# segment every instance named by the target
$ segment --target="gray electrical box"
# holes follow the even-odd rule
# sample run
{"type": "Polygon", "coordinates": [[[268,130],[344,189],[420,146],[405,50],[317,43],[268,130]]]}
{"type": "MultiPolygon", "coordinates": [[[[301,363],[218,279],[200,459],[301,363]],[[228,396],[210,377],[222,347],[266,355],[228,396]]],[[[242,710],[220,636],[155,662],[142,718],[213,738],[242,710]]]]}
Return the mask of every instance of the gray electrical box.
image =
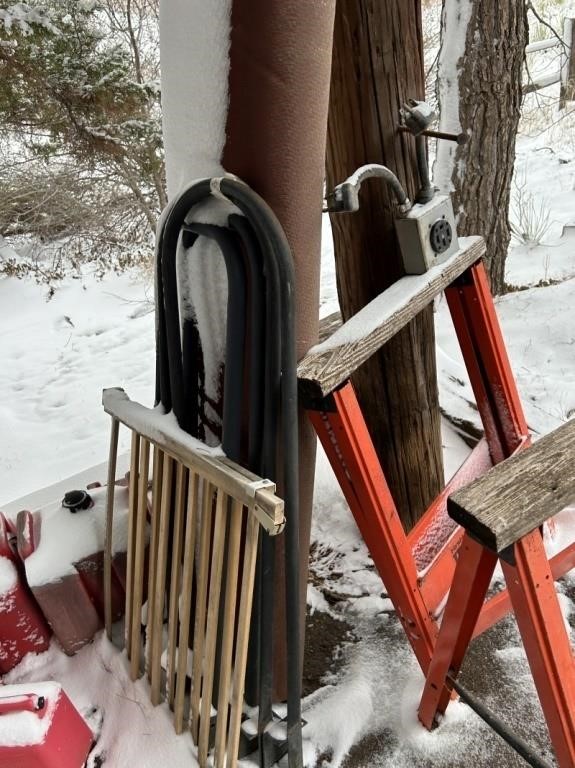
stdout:
{"type": "Polygon", "coordinates": [[[433,266],[444,261],[459,249],[455,221],[450,195],[436,195],[431,201],[425,204],[415,204],[406,215],[395,220],[396,230],[406,274],[422,274],[427,271],[433,266]]]}

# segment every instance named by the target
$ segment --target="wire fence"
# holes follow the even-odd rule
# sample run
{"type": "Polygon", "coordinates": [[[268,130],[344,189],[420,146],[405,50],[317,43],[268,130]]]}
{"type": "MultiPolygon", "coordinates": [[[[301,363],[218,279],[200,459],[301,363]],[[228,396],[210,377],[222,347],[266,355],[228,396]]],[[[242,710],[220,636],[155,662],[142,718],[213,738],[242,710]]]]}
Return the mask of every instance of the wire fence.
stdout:
{"type": "Polygon", "coordinates": [[[564,22],[563,35],[559,36],[554,30],[551,37],[531,43],[525,48],[527,63],[531,55],[554,49],[557,49],[557,59],[558,65],[548,72],[549,64],[539,73],[531,75],[528,63],[527,68],[528,80],[523,89],[525,94],[541,90],[557,83],[561,83],[560,100],[560,106],[564,106],[566,101],[575,99],[575,18],[566,18],[564,22]]]}

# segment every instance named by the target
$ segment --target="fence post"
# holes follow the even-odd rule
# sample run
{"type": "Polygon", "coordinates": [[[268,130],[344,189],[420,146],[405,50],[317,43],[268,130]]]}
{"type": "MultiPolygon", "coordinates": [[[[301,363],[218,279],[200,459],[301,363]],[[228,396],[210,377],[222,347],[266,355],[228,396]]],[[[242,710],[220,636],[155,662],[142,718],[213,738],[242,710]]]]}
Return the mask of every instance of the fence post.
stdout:
{"type": "Polygon", "coordinates": [[[560,109],[564,108],[567,101],[575,99],[575,18],[565,18],[563,34],[564,46],[562,55],[561,78],[560,100],[559,105],[560,109]]]}

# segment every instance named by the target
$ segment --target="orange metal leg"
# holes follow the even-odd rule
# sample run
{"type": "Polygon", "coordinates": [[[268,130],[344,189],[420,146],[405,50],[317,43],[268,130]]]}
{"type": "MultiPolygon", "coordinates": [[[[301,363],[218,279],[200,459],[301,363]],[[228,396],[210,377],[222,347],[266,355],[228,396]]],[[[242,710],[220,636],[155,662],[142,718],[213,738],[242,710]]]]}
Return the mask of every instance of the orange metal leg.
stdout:
{"type": "Polygon", "coordinates": [[[433,658],[428,671],[418,714],[422,724],[430,730],[436,722],[437,715],[444,713],[450,700],[453,687],[448,679],[448,675],[455,678],[458,674],[484,601],[498,557],[483,547],[466,534],[461,545],[457,566],[438,637],[433,658]]]}
{"type": "Polygon", "coordinates": [[[483,264],[479,262],[466,271],[445,293],[477,403],[493,461],[497,463],[512,454],[529,435],[521,403],[507,354],[488,281],[483,264]]]}
{"type": "MultiPolygon", "coordinates": [[[[331,394],[317,410],[309,410],[308,414],[324,447],[346,498],[424,673],[430,666],[438,630],[430,613],[435,613],[451,584],[456,554],[463,535],[456,531],[450,536],[448,527],[443,551],[437,551],[427,560],[425,539],[446,523],[445,506],[448,489],[436,499],[416,531],[407,537],[401,523],[351,384],[331,394]]],[[[476,459],[481,471],[489,464],[497,463],[529,443],[529,434],[503,340],[483,264],[477,263],[445,291],[485,430],[489,456],[478,451],[476,459]]],[[[468,560],[467,551],[460,554],[452,590],[461,587],[462,597],[450,602],[455,624],[459,621],[454,647],[449,646],[450,640],[445,641],[446,653],[452,652],[454,659],[462,658],[476,624],[487,587],[472,586],[465,580],[459,586],[460,574],[477,570],[477,578],[483,578],[494,564],[493,557],[482,553],[478,561],[468,560]],[[464,614],[461,621],[456,617],[457,612],[464,614]]],[[[476,546],[465,537],[464,541],[470,553],[476,546]]]]}
{"type": "Polygon", "coordinates": [[[323,445],[344,494],[406,633],[424,673],[431,660],[437,630],[420,593],[414,559],[352,386],[348,384],[332,394],[334,407],[328,410],[307,412],[323,445]]]}
{"type": "Polygon", "coordinates": [[[464,532],[447,514],[447,499],[450,494],[482,475],[493,466],[486,441],[482,439],[475,447],[472,452],[407,536],[415,561],[419,579],[419,585],[428,608],[434,617],[444,604],[452,581],[456,563],[456,557],[464,532]]]}
{"type": "Polygon", "coordinates": [[[552,572],[544,550],[541,533],[537,529],[514,545],[515,566],[501,561],[512,604],[534,680],[545,716],[560,768],[573,768],[575,764],[575,667],[571,648],[554,585],[552,572]]]}
{"type": "MultiPolygon", "coordinates": [[[[508,590],[506,589],[486,601],[476,626],[473,637],[478,636],[502,619],[511,611],[511,603],[508,590]]],[[[567,547],[549,560],[549,561],[554,582],[558,580],[575,567],[575,542],[567,547]]]]}

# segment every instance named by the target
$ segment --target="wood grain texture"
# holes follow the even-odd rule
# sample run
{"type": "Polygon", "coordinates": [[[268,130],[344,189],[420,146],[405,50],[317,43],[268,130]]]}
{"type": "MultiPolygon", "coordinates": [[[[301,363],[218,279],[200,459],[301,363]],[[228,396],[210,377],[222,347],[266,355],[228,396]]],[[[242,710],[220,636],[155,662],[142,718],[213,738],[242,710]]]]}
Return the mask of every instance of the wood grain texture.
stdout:
{"type": "Polygon", "coordinates": [[[214,487],[205,479],[202,485],[202,509],[200,525],[200,541],[198,555],[193,650],[192,686],[190,700],[190,726],[194,743],[198,744],[200,720],[200,703],[203,674],[203,661],[205,649],[205,639],[210,558],[210,541],[212,528],[214,487]]]}
{"type": "Polygon", "coordinates": [[[174,725],[176,733],[179,734],[183,731],[186,681],[187,677],[187,667],[190,632],[190,625],[192,613],[192,591],[194,572],[195,548],[197,521],[199,479],[197,474],[192,473],[189,480],[184,548],[184,554],[179,619],[180,624],[177,665],[177,677],[174,710],[174,725]]]}
{"type": "Polygon", "coordinates": [[[151,628],[152,636],[152,650],[150,654],[151,696],[151,702],[156,707],[161,701],[161,691],[162,673],[161,664],[163,632],[163,626],[169,533],[171,518],[172,501],[171,497],[174,462],[169,456],[164,456],[160,510],[160,518],[158,532],[156,578],[151,598],[154,602],[154,622],[151,628]]]}
{"type": "Polygon", "coordinates": [[[133,614],[131,622],[132,627],[131,646],[131,659],[130,674],[133,681],[138,678],[140,671],[142,613],[143,597],[147,517],[147,500],[149,469],[150,443],[146,440],[142,440],[141,444],[138,489],[137,515],[135,528],[133,578],[133,614]]]}
{"type": "Polygon", "coordinates": [[[105,626],[108,639],[112,640],[112,571],[113,527],[116,470],[117,462],[119,427],[119,422],[112,416],[108,468],[106,498],[106,525],[104,555],[104,592],[105,614],[105,626]]]}
{"type": "Polygon", "coordinates": [[[198,744],[198,759],[200,766],[207,765],[211,719],[212,699],[215,668],[216,663],[219,659],[217,654],[218,636],[218,624],[220,608],[221,587],[227,524],[227,511],[228,499],[218,488],[216,500],[216,509],[211,551],[210,576],[204,652],[203,657],[203,670],[200,709],[200,718],[198,744]]]}
{"type": "MultiPolygon", "coordinates": [[[[327,186],[330,190],[365,163],[380,163],[389,167],[399,178],[412,200],[418,185],[414,138],[399,131],[401,106],[410,98],[424,98],[425,91],[421,18],[421,0],[337,0],[328,128],[327,186]]],[[[427,307],[357,371],[353,382],[402,521],[409,530],[443,486],[443,472],[432,307],[427,307]]],[[[404,274],[393,222],[396,206],[387,187],[374,179],[362,187],[360,211],[351,215],[331,215],[339,299],[343,318],[347,320],[404,274]]]]}
{"type": "Polygon", "coordinates": [[[164,454],[158,447],[154,445],[153,458],[152,505],[150,523],[149,563],[148,576],[146,638],[146,651],[145,658],[148,681],[151,682],[151,669],[150,660],[153,655],[154,641],[154,634],[152,630],[154,623],[155,592],[160,515],[164,454]]]}
{"type": "Polygon", "coordinates": [[[250,620],[252,611],[255,575],[259,533],[258,521],[251,514],[248,518],[242,570],[242,584],[238,620],[232,689],[232,696],[227,747],[228,764],[229,768],[235,768],[240,740],[241,722],[243,710],[246,667],[248,655],[250,620]]]}
{"type": "MultiPolygon", "coordinates": [[[[440,293],[469,267],[480,259],[485,252],[484,242],[480,237],[461,238],[461,249],[442,264],[436,266],[423,275],[407,276],[402,278],[378,296],[345,323],[335,330],[331,337],[310,350],[298,367],[300,390],[304,398],[316,399],[327,395],[351,377],[358,368],[403,328],[407,325],[440,293]]],[[[331,316],[330,325],[336,325],[335,317],[331,316]]]]}
{"type": "Polygon", "coordinates": [[[231,698],[231,684],[233,668],[232,661],[233,646],[236,632],[236,607],[238,591],[238,579],[240,560],[240,550],[243,513],[242,505],[236,501],[232,501],[229,513],[229,540],[227,545],[228,553],[225,566],[226,573],[225,605],[224,609],[220,661],[216,727],[214,751],[214,768],[226,768],[226,747],[228,728],[229,703],[231,698]]]}
{"type": "Polygon", "coordinates": [[[497,465],[482,477],[448,498],[448,513],[485,546],[499,553],[550,518],[575,500],[575,418],[538,441],[531,447],[497,465]]]}
{"type": "Polygon", "coordinates": [[[153,411],[130,399],[121,388],[104,389],[102,400],[105,411],[126,426],[140,434],[162,450],[165,454],[193,469],[209,480],[218,488],[239,501],[257,516],[259,521],[272,536],[282,532],[285,524],[284,501],[275,495],[275,484],[254,491],[254,485],[263,479],[225,457],[213,456],[194,449],[189,444],[189,436],[181,430],[173,431],[157,426],[157,416],[153,411]],[[155,416],[153,426],[146,425],[146,419],[151,415],[155,416]]]}
{"type": "Polygon", "coordinates": [[[174,708],[176,676],[176,665],[179,623],[179,603],[181,592],[181,581],[182,559],[185,513],[185,497],[188,469],[178,462],[176,474],[176,489],[173,519],[173,526],[172,545],[170,553],[171,559],[171,568],[169,592],[168,632],[167,696],[169,707],[174,708]]]}
{"type": "Polygon", "coordinates": [[[135,529],[137,513],[139,456],[140,452],[140,436],[133,431],[131,441],[131,457],[129,479],[129,501],[127,555],[126,576],[125,627],[125,644],[128,657],[130,659],[131,651],[132,622],[133,614],[133,575],[135,529]]]}

